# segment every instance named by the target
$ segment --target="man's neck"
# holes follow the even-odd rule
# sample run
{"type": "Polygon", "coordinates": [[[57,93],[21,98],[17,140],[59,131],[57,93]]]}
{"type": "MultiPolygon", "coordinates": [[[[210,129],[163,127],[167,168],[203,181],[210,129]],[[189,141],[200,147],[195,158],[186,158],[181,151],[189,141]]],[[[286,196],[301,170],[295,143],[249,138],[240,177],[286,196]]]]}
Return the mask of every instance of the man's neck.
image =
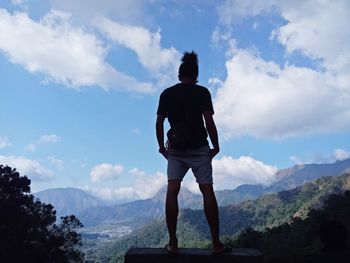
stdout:
{"type": "Polygon", "coordinates": [[[183,84],[195,84],[198,82],[196,80],[190,79],[182,79],[181,82],[183,84]]]}

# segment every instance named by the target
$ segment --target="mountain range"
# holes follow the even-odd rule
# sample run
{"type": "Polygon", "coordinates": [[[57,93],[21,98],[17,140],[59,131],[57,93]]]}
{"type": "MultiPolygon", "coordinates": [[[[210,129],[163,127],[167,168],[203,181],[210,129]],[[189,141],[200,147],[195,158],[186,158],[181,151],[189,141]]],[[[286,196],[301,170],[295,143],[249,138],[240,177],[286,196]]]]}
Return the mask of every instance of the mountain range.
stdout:
{"type": "Polygon", "coordinates": [[[80,189],[74,188],[53,188],[55,189],[50,189],[38,192],[33,195],[45,203],[49,203],[53,205],[56,211],[58,216],[61,216],[73,214],[77,214],[78,212],[86,209],[103,205],[103,202],[97,198],[80,189]]]}
{"type": "MultiPolygon", "coordinates": [[[[74,214],[87,226],[92,226],[110,222],[126,224],[142,225],[156,218],[163,216],[166,191],[166,187],[162,187],[152,198],[115,205],[105,205],[102,201],[80,189],[66,188],[51,189],[36,193],[35,196],[44,202],[53,204],[59,215],[70,214],[74,214]]],[[[285,190],[293,189],[306,183],[325,176],[336,176],[346,172],[350,171],[350,159],[333,163],[311,164],[296,165],[290,168],[279,170],[276,175],[276,181],[268,187],[261,185],[240,185],[236,189],[216,191],[216,195],[218,203],[221,207],[240,203],[244,201],[254,199],[265,194],[276,193],[285,190]]],[[[180,192],[179,199],[180,208],[200,209],[202,206],[202,199],[200,195],[195,194],[183,187],[180,192]]]]}
{"type": "MultiPolygon", "coordinates": [[[[293,189],[271,194],[266,194],[254,200],[248,200],[238,204],[233,204],[219,208],[221,235],[232,238],[240,234],[244,229],[251,228],[258,230],[264,230],[279,226],[285,223],[291,223],[293,219],[304,220],[311,209],[321,209],[329,196],[334,194],[341,195],[346,191],[350,190],[350,173],[346,173],[339,176],[333,176],[323,177],[293,189]]],[[[115,241],[101,250],[96,252],[96,256],[103,262],[122,262],[122,256],[129,247],[163,247],[167,242],[167,236],[166,225],[163,218],[151,222],[140,229],[136,229],[128,235],[121,239],[115,241]]],[[[180,247],[207,247],[210,243],[210,232],[204,214],[203,210],[184,209],[180,211],[178,222],[177,233],[180,247]]]]}

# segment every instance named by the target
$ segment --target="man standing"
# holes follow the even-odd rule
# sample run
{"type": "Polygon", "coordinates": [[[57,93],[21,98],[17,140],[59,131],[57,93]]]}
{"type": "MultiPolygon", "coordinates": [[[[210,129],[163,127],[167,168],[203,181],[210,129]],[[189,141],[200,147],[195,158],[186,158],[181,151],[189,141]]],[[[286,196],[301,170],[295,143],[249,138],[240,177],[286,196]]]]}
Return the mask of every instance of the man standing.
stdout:
{"type": "Polygon", "coordinates": [[[159,104],[157,112],[156,133],[159,146],[159,151],[168,161],[167,171],[168,179],[168,184],[165,209],[167,226],[169,235],[169,242],[166,247],[169,254],[176,254],[178,249],[178,244],[176,234],[177,219],[179,210],[178,205],[178,195],[180,190],[181,182],[187,171],[191,168],[203,196],[204,208],[205,213],[211,232],[213,249],[211,253],[216,254],[227,252],[227,248],[222,244],[219,238],[219,219],[217,202],[213,189],[212,166],[212,158],[220,151],[217,131],[213,117],[214,112],[210,93],[207,88],[196,84],[198,76],[198,62],[197,55],[193,52],[189,53],[185,52],[182,58],[182,63],[179,68],[178,78],[181,82],[164,90],[160,96],[159,104]],[[164,129],[163,125],[167,117],[171,128],[168,134],[169,141],[166,148],[164,142],[164,129]],[[181,145],[181,148],[174,143],[171,137],[183,137],[184,132],[186,136],[185,145],[181,145]],[[214,148],[210,148],[207,138],[208,134],[213,147],[214,148]],[[181,132],[178,131],[180,126],[184,127],[181,132]]]}

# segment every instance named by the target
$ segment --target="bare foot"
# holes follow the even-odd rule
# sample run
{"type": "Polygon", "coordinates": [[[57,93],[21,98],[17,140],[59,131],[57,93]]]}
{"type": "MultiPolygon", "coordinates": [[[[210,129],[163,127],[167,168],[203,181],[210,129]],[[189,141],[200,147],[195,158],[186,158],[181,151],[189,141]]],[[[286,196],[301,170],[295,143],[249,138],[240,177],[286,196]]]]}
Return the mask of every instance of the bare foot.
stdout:
{"type": "Polygon", "coordinates": [[[224,245],[224,244],[221,243],[217,246],[213,247],[212,254],[214,255],[218,255],[226,253],[232,251],[232,248],[229,247],[224,245]]]}
{"type": "Polygon", "coordinates": [[[170,240],[168,244],[165,247],[165,248],[169,254],[177,254],[178,250],[178,244],[177,239],[173,240],[170,240]]]}

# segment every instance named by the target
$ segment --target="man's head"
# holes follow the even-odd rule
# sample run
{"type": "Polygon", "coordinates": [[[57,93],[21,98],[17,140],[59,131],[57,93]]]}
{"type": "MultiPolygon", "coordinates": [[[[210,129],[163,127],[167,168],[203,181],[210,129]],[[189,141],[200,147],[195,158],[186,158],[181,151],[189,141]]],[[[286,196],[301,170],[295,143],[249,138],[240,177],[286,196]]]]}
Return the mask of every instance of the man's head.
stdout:
{"type": "Polygon", "coordinates": [[[180,81],[190,81],[197,82],[198,74],[198,60],[197,55],[193,50],[191,53],[187,52],[185,52],[181,60],[182,62],[179,68],[179,71],[178,76],[180,81]]]}

